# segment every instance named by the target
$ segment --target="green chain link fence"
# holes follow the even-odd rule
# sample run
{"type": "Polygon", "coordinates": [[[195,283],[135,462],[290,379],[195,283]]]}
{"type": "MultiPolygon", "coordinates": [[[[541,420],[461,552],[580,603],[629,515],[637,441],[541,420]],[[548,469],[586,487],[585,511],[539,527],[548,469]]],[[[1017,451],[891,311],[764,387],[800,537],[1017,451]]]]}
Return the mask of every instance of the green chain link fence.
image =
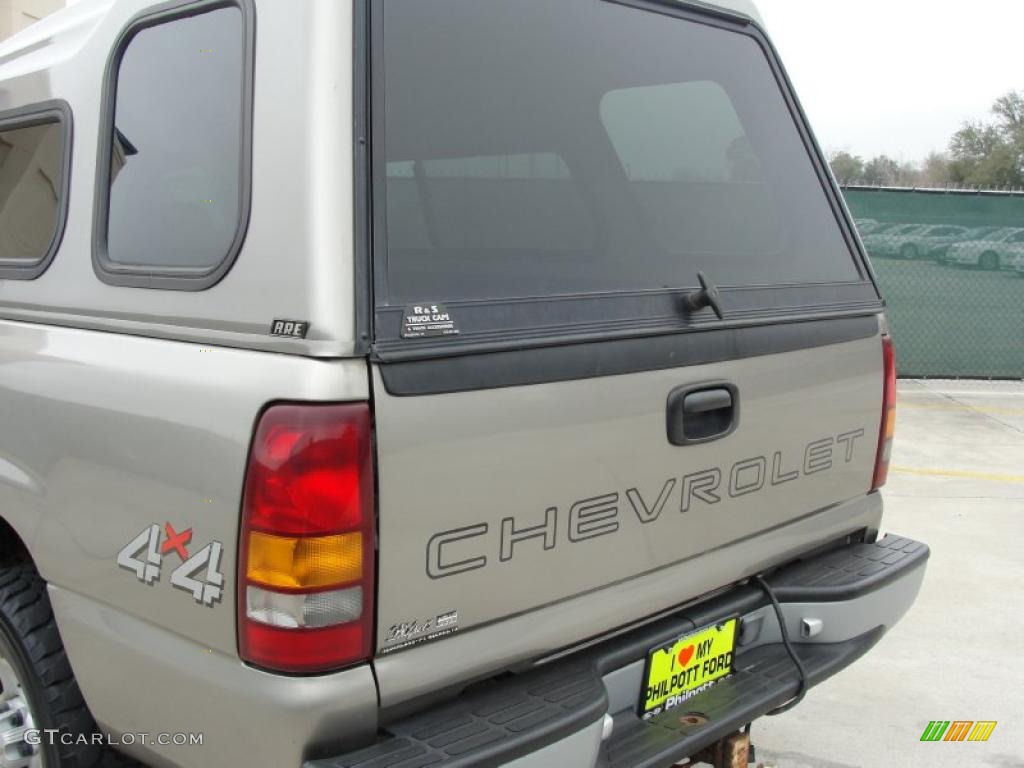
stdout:
{"type": "Polygon", "coordinates": [[[845,198],[859,229],[888,304],[887,314],[896,344],[900,376],[1024,379],[1024,193],[844,187],[845,198]]]}

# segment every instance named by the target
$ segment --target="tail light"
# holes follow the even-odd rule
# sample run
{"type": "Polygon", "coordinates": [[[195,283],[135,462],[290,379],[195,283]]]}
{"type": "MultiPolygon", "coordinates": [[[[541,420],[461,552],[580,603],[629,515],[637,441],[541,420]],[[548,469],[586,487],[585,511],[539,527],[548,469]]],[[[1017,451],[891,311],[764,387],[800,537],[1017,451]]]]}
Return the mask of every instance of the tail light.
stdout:
{"type": "Polygon", "coordinates": [[[320,673],[338,669],[370,658],[373,625],[374,563],[373,475],[369,407],[365,404],[345,405],[277,405],[266,410],[258,424],[250,454],[243,503],[238,581],[239,649],[242,660],[273,671],[296,673],[320,673]]]}
{"type": "Polygon", "coordinates": [[[883,405],[877,454],[872,485],[872,490],[876,490],[882,487],[886,482],[888,473],[896,416],[896,372],[894,346],[890,336],[884,335],[882,339],[882,349],[884,365],[883,405]]]}

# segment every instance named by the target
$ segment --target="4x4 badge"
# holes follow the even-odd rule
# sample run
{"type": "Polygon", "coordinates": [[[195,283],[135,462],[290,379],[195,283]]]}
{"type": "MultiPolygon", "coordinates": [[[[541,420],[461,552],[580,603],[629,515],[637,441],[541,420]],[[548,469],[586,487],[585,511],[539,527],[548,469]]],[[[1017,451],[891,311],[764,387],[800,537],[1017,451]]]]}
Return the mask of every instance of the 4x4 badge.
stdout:
{"type": "Polygon", "coordinates": [[[182,562],[171,574],[170,581],[174,587],[190,593],[196,602],[211,607],[222,601],[225,581],[219,569],[223,553],[222,542],[213,541],[201,550],[190,556],[187,548],[192,538],[192,528],[177,532],[169,522],[164,525],[163,532],[158,524],[150,525],[136,536],[118,553],[117,562],[120,567],[135,574],[137,580],[151,586],[160,580],[164,555],[174,552],[182,562]]]}

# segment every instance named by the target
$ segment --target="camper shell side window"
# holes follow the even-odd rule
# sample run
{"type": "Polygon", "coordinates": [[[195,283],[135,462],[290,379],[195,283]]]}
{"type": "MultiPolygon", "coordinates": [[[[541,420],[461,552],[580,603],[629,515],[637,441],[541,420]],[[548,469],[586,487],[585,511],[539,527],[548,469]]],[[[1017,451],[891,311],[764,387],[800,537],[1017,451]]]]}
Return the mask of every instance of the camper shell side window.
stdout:
{"type": "Polygon", "coordinates": [[[95,270],[102,281],[115,285],[200,291],[215,284],[228,272],[242,245],[249,217],[251,161],[251,123],[254,10],[251,0],[210,0],[138,16],[122,33],[108,65],[98,159],[93,253],[95,270]]]}
{"type": "Polygon", "coordinates": [[[34,280],[47,269],[61,244],[68,208],[72,128],[72,113],[65,101],[50,101],[0,113],[0,278],[34,280]]]}

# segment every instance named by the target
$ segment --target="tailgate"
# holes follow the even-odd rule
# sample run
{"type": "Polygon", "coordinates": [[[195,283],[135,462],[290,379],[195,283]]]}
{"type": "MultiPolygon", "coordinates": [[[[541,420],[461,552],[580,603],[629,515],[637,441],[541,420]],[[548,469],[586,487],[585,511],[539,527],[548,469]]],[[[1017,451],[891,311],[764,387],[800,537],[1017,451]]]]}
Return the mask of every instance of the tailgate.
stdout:
{"type": "MultiPolygon", "coordinates": [[[[380,489],[379,645],[382,650],[510,616],[685,560],[867,492],[872,480],[881,407],[880,344],[875,318],[818,325],[821,340],[838,333],[865,337],[811,348],[679,368],[447,394],[408,396],[389,395],[379,370],[375,377],[380,489]],[[669,394],[682,385],[707,385],[735,387],[735,430],[721,440],[680,446],[668,442],[669,394]]],[[[794,328],[775,329],[780,340],[794,328]]]]}
{"type": "MultiPolygon", "coordinates": [[[[881,302],[840,200],[767,41],[749,19],[633,0],[421,0],[377,0],[370,13],[374,289],[373,384],[379,483],[378,653],[391,653],[600,590],[762,533],[870,491],[882,400],[881,302]]],[[[694,596],[681,584],[677,603],[694,596]]]]}

